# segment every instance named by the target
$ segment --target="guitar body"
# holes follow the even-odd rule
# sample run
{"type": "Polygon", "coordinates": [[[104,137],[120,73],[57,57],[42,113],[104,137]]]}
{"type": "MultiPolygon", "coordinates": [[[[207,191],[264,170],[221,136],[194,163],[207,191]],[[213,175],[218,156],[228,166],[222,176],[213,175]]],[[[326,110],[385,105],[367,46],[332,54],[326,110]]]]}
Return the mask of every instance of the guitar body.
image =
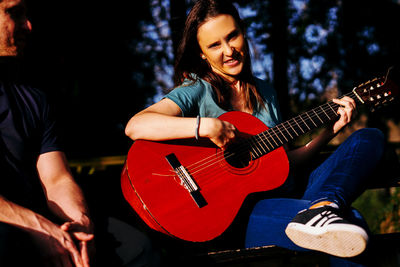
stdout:
{"type": "MultiPolygon", "coordinates": [[[[280,147],[263,156],[253,160],[249,160],[247,165],[240,167],[234,166],[226,160],[226,155],[218,148],[208,140],[185,139],[172,141],[158,142],[139,140],[134,143],[129,151],[121,177],[122,190],[125,198],[141,218],[153,229],[184,240],[200,242],[211,240],[222,234],[229,226],[236,216],[246,197],[251,193],[271,190],[282,185],[288,175],[289,169],[289,163],[285,150],[280,147]],[[165,157],[172,152],[188,172],[197,185],[200,193],[206,204],[200,208],[196,203],[191,195],[165,157]]],[[[239,132],[254,135],[269,129],[260,120],[248,114],[240,112],[228,112],[218,118],[229,122],[236,126],[239,132]]]]}

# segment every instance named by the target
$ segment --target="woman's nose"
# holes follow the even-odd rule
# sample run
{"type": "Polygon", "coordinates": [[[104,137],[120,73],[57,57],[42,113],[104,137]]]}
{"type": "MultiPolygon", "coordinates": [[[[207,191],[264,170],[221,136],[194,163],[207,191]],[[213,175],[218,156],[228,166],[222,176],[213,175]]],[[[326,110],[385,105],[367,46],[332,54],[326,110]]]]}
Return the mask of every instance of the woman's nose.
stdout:
{"type": "Polygon", "coordinates": [[[234,46],[233,48],[229,43],[224,43],[223,48],[224,55],[228,56],[232,56],[234,50],[234,46]]]}

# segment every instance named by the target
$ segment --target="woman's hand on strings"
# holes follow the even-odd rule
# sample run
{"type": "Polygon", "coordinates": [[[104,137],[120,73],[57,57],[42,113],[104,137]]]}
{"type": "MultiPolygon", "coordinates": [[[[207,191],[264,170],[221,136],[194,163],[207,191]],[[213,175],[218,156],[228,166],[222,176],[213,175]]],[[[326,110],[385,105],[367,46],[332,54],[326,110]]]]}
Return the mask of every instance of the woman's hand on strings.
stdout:
{"type": "Polygon", "coordinates": [[[333,99],[332,101],[340,106],[337,112],[340,116],[340,117],[333,125],[332,130],[334,134],[338,133],[339,131],[351,121],[353,116],[355,113],[356,109],[356,105],[355,100],[347,96],[342,97],[344,98],[338,99],[333,99]]]}
{"type": "Polygon", "coordinates": [[[201,121],[199,132],[200,130],[200,136],[208,137],[213,143],[223,150],[225,150],[235,139],[238,135],[238,131],[234,125],[226,121],[221,120],[216,118],[202,118],[202,123],[201,121]]]}

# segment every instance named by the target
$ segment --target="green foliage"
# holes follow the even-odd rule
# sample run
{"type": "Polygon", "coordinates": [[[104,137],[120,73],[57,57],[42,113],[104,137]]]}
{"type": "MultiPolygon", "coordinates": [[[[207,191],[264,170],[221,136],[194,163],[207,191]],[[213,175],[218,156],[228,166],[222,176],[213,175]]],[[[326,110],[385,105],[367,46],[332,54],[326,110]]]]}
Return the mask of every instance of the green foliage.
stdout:
{"type": "Polygon", "coordinates": [[[352,205],[361,212],[366,220],[369,226],[372,233],[391,233],[400,231],[399,211],[400,205],[400,188],[393,188],[389,189],[382,189],[368,190],[361,195],[352,205]]]}

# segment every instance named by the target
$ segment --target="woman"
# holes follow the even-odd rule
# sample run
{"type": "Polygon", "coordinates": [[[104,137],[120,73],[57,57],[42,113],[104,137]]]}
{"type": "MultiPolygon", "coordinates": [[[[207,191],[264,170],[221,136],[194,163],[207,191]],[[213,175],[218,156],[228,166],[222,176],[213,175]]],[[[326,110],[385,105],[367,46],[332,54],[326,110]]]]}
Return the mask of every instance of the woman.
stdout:
{"type": "MultiPolygon", "coordinates": [[[[249,50],[243,25],[237,11],[230,1],[218,0],[199,0],[194,6],[188,16],[176,60],[174,79],[177,87],[168,94],[160,101],[133,116],[126,126],[126,133],[131,139],[160,140],[191,138],[208,138],[217,146],[223,150],[238,139],[240,134],[235,125],[217,118],[223,113],[233,110],[248,113],[258,118],[271,128],[281,122],[275,91],[266,83],[254,77],[251,72],[249,50]]],[[[274,244],[285,247],[298,248],[293,242],[301,247],[325,252],[336,256],[349,257],[358,255],[365,249],[368,239],[367,232],[361,227],[349,222],[340,215],[362,191],[367,174],[376,163],[382,153],[382,135],[378,130],[364,129],[353,135],[334,155],[311,174],[308,185],[301,200],[289,199],[281,199],[283,207],[281,217],[287,217],[286,210],[295,214],[290,215],[293,220],[281,221],[272,227],[278,229],[273,239],[269,238],[267,229],[256,234],[248,231],[249,235],[261,237],[256,241],[251,241],[246,245],[265,245],[274,244]],[[332,218],[321,226],[308,222],[317,220],[320,216],[332,218]],[[359,158],[373,152],[374,157],[368,157],[368,166],[359,158]],[[343,166],[341,160],[347,161],[353,159],[350,166],[343,166]],[[291,241],[285,237],[285,230],[291,241]],[[363,170],[356,169],[362,164],[363,170]],[[348,242],[348,237],[352,238],[353,242],[348,242]],[[369,145],[374,140],[374,147],[369,145]]],[[[299,165],[306,163],[346,125],[350,122],[356,106],[354,100],[348,97],[332,100],[340,106],[338,110],[340,117],[337,121],[327,127],[315,138],[303,147],[293,150],[286,150],[291,165],[299,165]]],[[[289,185],[281,189],[287,195],[292,191],[289,185]]],[[[249,228],[259,229],[263,222],[253,227],[249,224],[249,228]]],[[[268,213],[265,203],[260,206],[268,213]]],[[[291,175],[287,180],[295,179],[295,175],[291,175]]]]}

